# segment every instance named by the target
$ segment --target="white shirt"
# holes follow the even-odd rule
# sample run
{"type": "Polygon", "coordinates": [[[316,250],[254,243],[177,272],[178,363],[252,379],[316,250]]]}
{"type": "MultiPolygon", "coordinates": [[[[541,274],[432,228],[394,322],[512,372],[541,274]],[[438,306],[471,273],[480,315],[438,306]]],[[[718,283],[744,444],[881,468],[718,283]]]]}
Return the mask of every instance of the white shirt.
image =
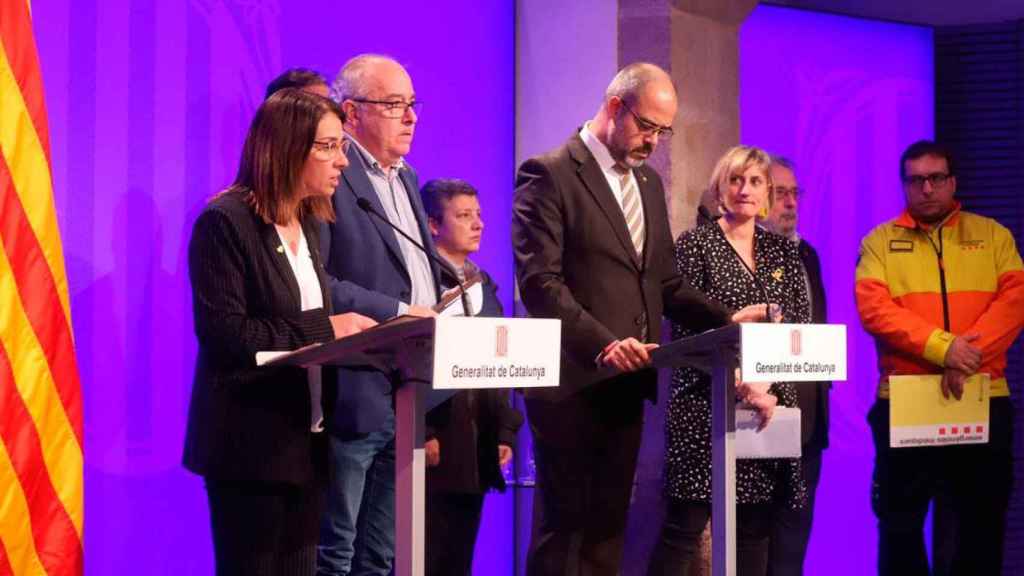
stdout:
{"type": "MultiPolygon", "coordinates": [[[[624,174],[617,169],[616,164],[606,146],[590,131],[589,122],[584,125],[579,134],[584,143],[593,155],[606,179],[625,217],[625,211],[623,205],[623,179],[636,181],[633,169],[624,174]]],[[[643,217],[643,203],[641,200],[639,208],[643,217]]],[[[639,188],[637,184],[637,191],[639,196],[639,188]]]]}
{"type": "MultiPolygon", "coordinates": [[[[297,249],[297,253],[293,253],[282,232],[283,228],[275,225],[278,235],[299,288],[300,294],[300,306],[302,311],[324,308],[323,297],[320,284],[309,249],[304,232],[300,229],[297,249]]],[[[308,380],[311,403],[311,432],[323,432],[323,412],[321,403],[322,387],[320,367],[307,368],[308,380]]]]}

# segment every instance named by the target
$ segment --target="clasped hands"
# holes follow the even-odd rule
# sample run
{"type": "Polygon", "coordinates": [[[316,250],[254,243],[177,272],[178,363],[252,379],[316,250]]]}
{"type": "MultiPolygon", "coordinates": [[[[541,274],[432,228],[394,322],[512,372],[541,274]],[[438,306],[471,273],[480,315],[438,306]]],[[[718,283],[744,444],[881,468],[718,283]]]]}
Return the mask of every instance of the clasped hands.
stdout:
{"type": "Polygon", "coordinates": [[[981,337],[975,333],[962,336],[956,336],[947,350],[944,360],[944,370],[941,382],[941,388],[944,398],[949,399],[951,393],[958,400],[962,399],[964,382],[968,376],[977,372],[981,365],[982,359],[982,349],[972,344],[981,337]]]}
{"type": "MultiPolygon", "coordinates": [[[[438,438],[431,438],[424,443],[425,459],[425,463],[427,467],[434,467],[440,465],[440,444],[438,438]]],[[[498,463],[500,468],[504,469],[512,459],[513,455],[513,450],[509,445],[503,444],[499,444],[498,449],[498,463]]]]}

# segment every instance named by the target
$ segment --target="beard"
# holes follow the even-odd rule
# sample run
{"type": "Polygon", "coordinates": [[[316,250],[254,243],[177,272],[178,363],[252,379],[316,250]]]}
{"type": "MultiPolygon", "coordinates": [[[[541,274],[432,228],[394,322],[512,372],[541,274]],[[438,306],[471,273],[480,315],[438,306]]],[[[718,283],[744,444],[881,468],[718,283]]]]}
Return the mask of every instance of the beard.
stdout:
{"type": "Polygon", "coordinates": [[[653,146],[648,143],[642,145],[628,150],[623,150],[619,155],[621,164],[630,168],[634,169],[642,167],[653,152],[653,146]]]}
{"type": "Polygon", "coordinates": [[[776,224],[775,231],[779,234],[786,237],[792,237],[796,230],[796,222],[795,218],[790,220],[783,220],[776,224]]]}

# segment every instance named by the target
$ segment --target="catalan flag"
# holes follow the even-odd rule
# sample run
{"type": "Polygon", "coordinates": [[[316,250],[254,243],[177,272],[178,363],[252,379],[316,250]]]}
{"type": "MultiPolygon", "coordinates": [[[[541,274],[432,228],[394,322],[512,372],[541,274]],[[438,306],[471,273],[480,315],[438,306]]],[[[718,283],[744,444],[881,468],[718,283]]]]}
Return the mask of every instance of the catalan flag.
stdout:
{"type": "Polygon", "coordinates": [[[0,0],[0,575],[81,575],[83,571],[83,425],[81,392],[75,356],[65,266],[54,206],[47,120],[41,72],[34,37],[28,0],[0,0]]]}

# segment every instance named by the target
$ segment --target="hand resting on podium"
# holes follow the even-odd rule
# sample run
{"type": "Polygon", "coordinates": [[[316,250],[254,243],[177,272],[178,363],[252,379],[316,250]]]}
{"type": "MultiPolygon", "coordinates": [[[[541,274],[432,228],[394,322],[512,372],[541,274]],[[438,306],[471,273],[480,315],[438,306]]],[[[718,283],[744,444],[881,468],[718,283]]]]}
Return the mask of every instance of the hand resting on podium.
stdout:
{"type": "Polygon", "coordinates": [[[767,305],[763,303],[746,306],[733,313],[731,319],[734,323],[755,322],[759,322],[767,318],[767,305]]]}
{"type": "Polygon", "coordinates": [[[335,339],[338,339],[352,335],[377,325],[377,322],[372,319],[354,312],[349,313],[333,315],[329,317],[335,339]]]}
{"type": "Polygon", "coordinates": [[[598,358],[598,365],[611,367],[620,372],[634,372],[649,367],[651,363],[650,351],[658,347],[656,343],[642,343],[633,336],[625,339],[613,341],[606,346],[598,358]]]}
{"type": "MultiPolygon", "coordinates": [[[[651,366],[650,352],[659,346],[655,343],[643,343],[635,338],[631,337],[610,342],[598,357],[597,362],[599,366],[611,367],[620,372],[634,372],[651,366]]],[[[761,321],[767,317],[767,304],[753,304],[745,307],[733,313],[731,320],[736,323],[761,321]]]]}

